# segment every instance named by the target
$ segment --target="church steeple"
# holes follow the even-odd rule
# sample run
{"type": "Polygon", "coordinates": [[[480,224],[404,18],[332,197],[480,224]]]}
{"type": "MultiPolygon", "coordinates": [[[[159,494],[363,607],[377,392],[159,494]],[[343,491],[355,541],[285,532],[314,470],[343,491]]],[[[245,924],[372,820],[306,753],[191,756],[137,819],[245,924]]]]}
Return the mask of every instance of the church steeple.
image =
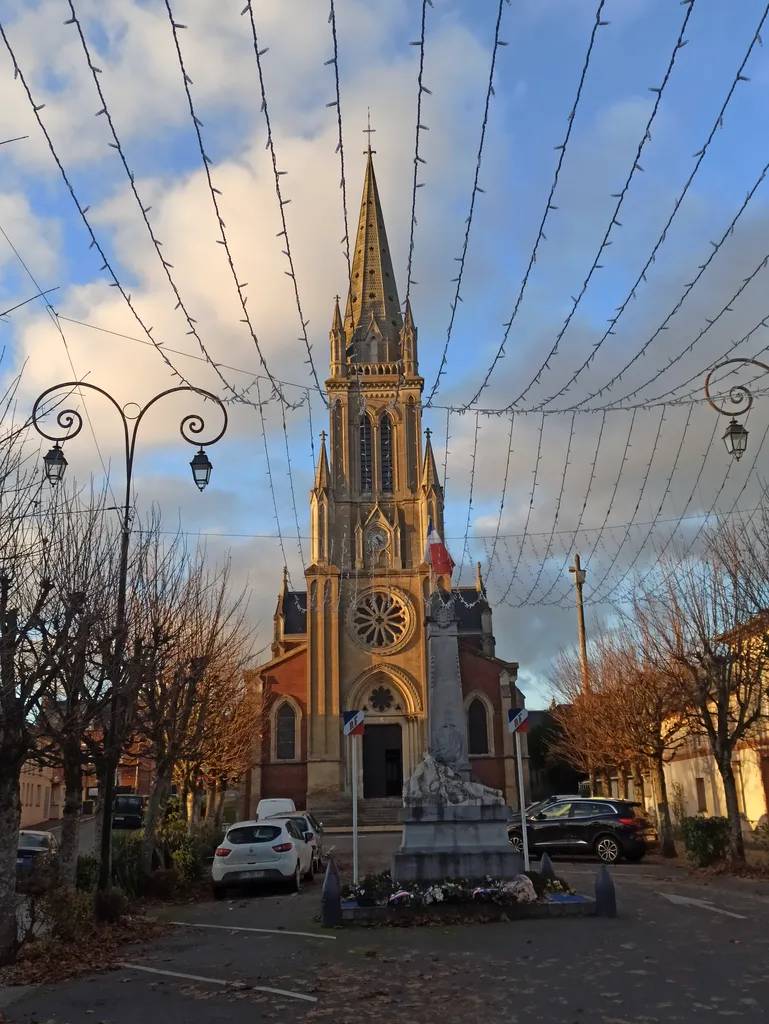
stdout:
{"type": "Polygon", "coordinates": [[[355,236],[350,285],[344,321],[348,357],[357,362],[376,362],[396,360],[400,357],[400,334],[403,324],[394,273],[373,163],[373,151],[369,145],[366,155],[366,167],[358,228],[355,236]]]}

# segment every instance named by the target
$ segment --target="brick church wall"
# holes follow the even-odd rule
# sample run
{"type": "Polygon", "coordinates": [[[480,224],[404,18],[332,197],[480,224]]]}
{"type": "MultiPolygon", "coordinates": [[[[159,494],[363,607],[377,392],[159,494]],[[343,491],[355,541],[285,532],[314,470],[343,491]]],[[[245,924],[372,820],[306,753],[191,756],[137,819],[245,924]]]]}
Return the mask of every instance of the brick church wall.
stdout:
{"type": "Polygon", "coordinates": [[[461,643],[459,657],[463,696],[479,690],[487,697],[494,708],[493,721],[493,749],[496,753],[491,756],[472,756],[471,761],[471,769],[479,782],[496,789],[505,790],[505,778],[504,759],[501,755],[504,748],[504,739],[502,713],[500,687],[500,674],[503,664],[476,652],[470,647],[461,643]]]}

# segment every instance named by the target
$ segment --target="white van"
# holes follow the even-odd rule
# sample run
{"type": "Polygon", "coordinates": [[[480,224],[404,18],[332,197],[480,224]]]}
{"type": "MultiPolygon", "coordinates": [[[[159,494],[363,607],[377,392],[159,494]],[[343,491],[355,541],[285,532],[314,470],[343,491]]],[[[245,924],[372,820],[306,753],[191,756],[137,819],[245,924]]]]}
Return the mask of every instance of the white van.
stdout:
{"type": "Polygon", "coordinates": [[[271,798],[260,800],[257,807],[256,816],[256,820],[262,820],[277,814],[283,814],[295,812],[296,808],[294,800],[286,798],[271,798]]]}

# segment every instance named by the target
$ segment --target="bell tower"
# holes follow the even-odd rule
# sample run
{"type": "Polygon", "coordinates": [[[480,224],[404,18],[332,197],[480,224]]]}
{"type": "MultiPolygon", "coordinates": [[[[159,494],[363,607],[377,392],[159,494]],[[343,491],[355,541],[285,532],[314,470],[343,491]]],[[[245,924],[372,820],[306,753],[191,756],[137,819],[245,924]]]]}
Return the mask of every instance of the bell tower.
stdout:
{"type": "MultiPolygon", "coordinates": [[[[350,789],[350,766],[340,740],[339,715],[345,710],[364,708],[376,693],[381,716],[375,720],[390,729],[385,740],[394,791],[422,757],[425,736],[427,664],[423,621],[429,578],[424,552],[429,517],[442,530],[443,496],[428,435],[423,454],[420,401],[424,382],[418,370],[417,330],[409,303],[401,310],[373,161],[374,152],[369,144],[344,317],[337,297],[334,302],[330,338],[330,375],[326,382],[329,404],[328,452],[324,437],[312,497],[313,562],[307,569],[308,798],[321,807],[326,794],[350,789]],[[395,767],[397,747],[401,763],[395,767]]],[[[389,795],[365,790],[366,777],[362,770],[363,796],[389,795]]]]}

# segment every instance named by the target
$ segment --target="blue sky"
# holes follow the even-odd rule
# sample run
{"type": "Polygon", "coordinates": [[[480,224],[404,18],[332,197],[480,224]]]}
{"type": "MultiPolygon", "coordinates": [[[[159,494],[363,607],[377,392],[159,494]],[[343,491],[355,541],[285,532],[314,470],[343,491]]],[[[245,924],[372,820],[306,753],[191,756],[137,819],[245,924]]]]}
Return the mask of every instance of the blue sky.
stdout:
{"type": "MultiPolygon", "coordinates": [[[[565,384],[604,333],[652,250],[717,116],[767,5],[759,0],[695,0],[680,49],[607,249],[541,383],[528,391],[515,425],[508,486],[490,586],[500,654],[521,661],[521,677],[534,702],[546,699],[551,657],[575,638],[567,560],[579,546],[601,598],[632,568],[647,567],[674,527],[688,545],[708,511],[755,507],[762,455],[729,470],[708,409],[677,406],[662,408],[639,409],[626,447],[632,411],[610,410],[586,500],[602,414],[589,409],[631,393],[685,349],[767,254],[767,185],[761,182],[737,225],[679,311],[612,391],[574,416],[554,414],[605,385],[664,321],[769,162],[769,65],[765,49],[756,46],[715,136],[638,295],[572,388],[547,406],[541,447],[539,406],[565,384]]],[[[458,312],[437,405],[464,405],[476,394],[509,321],[547,199],[595,19],[597,0],[517,0],[504,7],[483,159],[458,312]]],[[[180,292],[213,359],[247,371],[221,370],[234,387],[247,387],[260,366],[222,250],[164,1],[73,2],[136,186],[180,292]]],[[[606,0],[558,186],[539,253],[505,350],[477,406],[503,409],[527,387],[559,332],[594,258],[628,174],[688,9],[674,0],[606,0]]],[[[74,319],[148,342],[105,272],[43,138],[5,47],[0,45],[0,138],[30,137],[0,148],[0,224],[42,287],[53,287],[61,333],[37,301],[0,323],[8,372],[25,362],[24,401],[58,380],[85,374],[128,402],[175,383],[153,346],[74,324],[74,319]]],[[[177,0],[172,5],[192,95],[239,278],[247,283],[248,309],[271,372],[301,387],[288,390],[303,399],[312,381],[287,268],[248,17],[240,16],[245,0],[177,0]]],[[[319,0],[271,0],[254,7],[272,127],[298,288],[318,375],[325,378],[333,294],[346,291],[338,142],[328,4],[319,0]]],[[[168,347],[200,355],[162,271],[116,152],[85,56],[66,0],[0,0],[0,19],[48,132],[100,243],[145,324],[168,347]]],[[[498,6],[497,0],[435,0],[426,15],[421,155],[411,296],[419,332],[420,364],[429,393],[443,352],[471,193],[498,6]]],[[[336,8],[348,209],[354,221],[359,203],[367,106],[371,108],[377,171],[401,298],[405,295],[414,150],[420,0],[337,0],[336,8]]],[[[171,525],[231,537],[208,540],[216,558],[231,544],[239,573],[254,584],[252,607],[267,633],[282,561],[265,470],[260,418],[253,407],[237,406],[227,438],[213,449],[214,483],[201,497],[188,481],[189,452],[174,431],[185,406],[172,406],[148,421],[137,489],[140,505],[160,500],[171,525]]],[[[461,562],[473,461],[476,466],[464,581],[476,558],[486,563],[497,527],[510,418],[482,415],[473,460],[474,412],[450,416],[446,531],[456,562],[461,562]]],[[[702,372],[769,312],[762,272],[694,348],[633,400],[652,399],[702,372]]],[[[275,403],[264,414],[285,550],[295,581],[302,577],[281,417],[275,403]]],[[[285,414],[300,533],[306,534],[312,463],[307,403],[285,414]]],[[[35,288],[0,234],[0,311],[31,295],[35,288]]],[[[201,361],[174,354],[170,358],[190,382],[224,393],[219,377],[201,361]]],[[[104,461],[116,454],[117,433],[106,409],[88,400],[104,461]]],[[[74,474],[83,480],[101,464],[86,431],[68,453],[74,474]]],[[[426,412],[442,465],[447,411],[426,412]]],[[[750,418],[751,455],[757,452],[767,422],[759,403],[750,418]]],[[[761,328],[734,354],[757,355],[769,341],[761,328]]],[[[314,434],[324,427],[324,407],[316,395],[311,404],[314,434]]],[[[588,610],[592,625],[612,610],[599,601],[588,610]]]]}

